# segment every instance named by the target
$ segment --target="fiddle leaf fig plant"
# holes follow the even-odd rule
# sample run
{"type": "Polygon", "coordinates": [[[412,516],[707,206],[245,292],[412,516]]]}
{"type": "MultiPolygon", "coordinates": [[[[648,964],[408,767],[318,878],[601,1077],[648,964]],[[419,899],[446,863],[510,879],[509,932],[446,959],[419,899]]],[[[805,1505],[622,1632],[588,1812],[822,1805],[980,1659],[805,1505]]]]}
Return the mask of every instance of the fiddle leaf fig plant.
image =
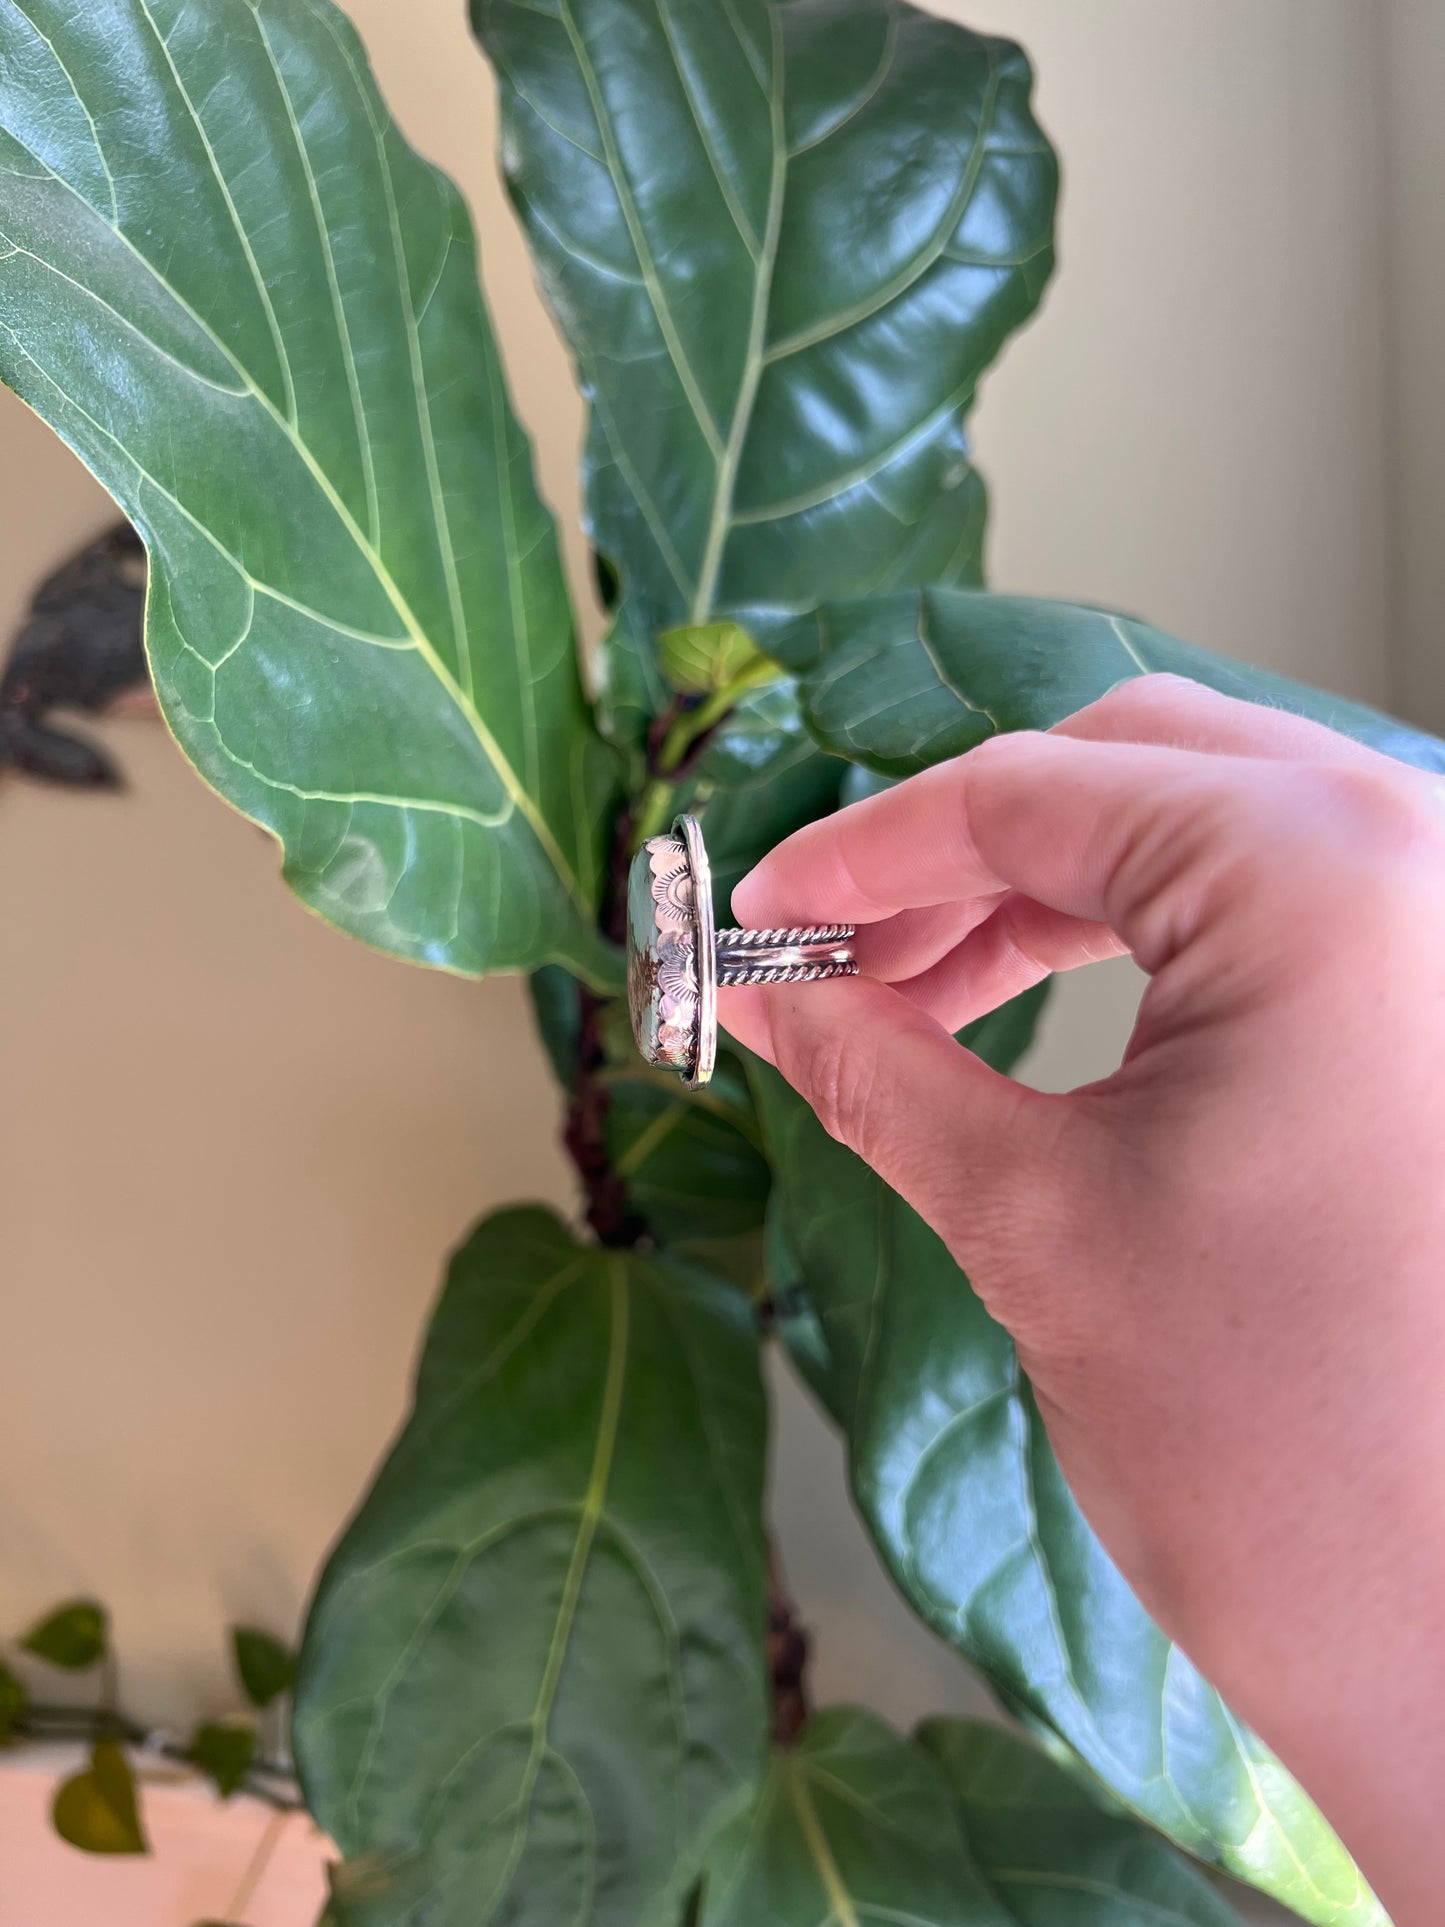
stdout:
{"type": "MultiPolygon", "coordinates": [[[[1195,1861],[1255,1884],[1321,1927],[1379,1927],[1381,1910],[1310,1800],[1143,1614],[1061,1481],[1016,1355],[929,1229],[823,1129],[773,1073],[726,1051],[705,1092],[645,1069],[629,1041],[618,939],[629,858],[682,807],[702,815],[719,896],[777,839],[855,796],[1012,728],[1045,726],[1127,677],[1160,668],[1313,714],[1423,767],[1445,768],[1445,748],[1379,716],[1180,644],[1128,618],[984,592],[985,495],[966,430],[979,379],[1040,300],[1053,265],[1058,164],[1034,113],[1024,52],[896,0],[473,0],[473,27],[500,87],[503,168],[589,409],[583,490],[607,632],[584,678],[569,590],[479,289],[472,228],[456,190],[402,139],[345,18],[326,0],[7,0],[0,7],[0,376],[69,443],[125,509],[149,554],[146,649],[164,716],[204,778],[277,840],[288,885],[333,925],[403,959],[468,974],[526,970],[580,1185],[579,1223],[527,1206],[486,1219],[455,1255],[421,1357],[412,1412],[321,1577],[296,1675],[294,1745],[306,1799],[337,1849],[330,1917],[345,1927],[791,1927],[906,1919],[926,1927],[1081,1927],[1168,1919],[1216,1927],[1231,1910],[1195,1861]],[[813,1709],[765,1518],[762,1346],[779,1341],[846,1440],[856,1505],[907,1601],[995,1690],[1018,1731],[933,1722],[908,1738],[859,1709],[813,1709]]],[[[960,1041],[1007,1070],[1031,1041],[1042,990],[977,1025],[960,1041]]],[[[256,1705],[287,1689],[289,1657],[249,1643],[237,1658],[256,1705]]],[[[209,1766],[229,1786],[245,1771],[226,1733],[209,1766]]]]}

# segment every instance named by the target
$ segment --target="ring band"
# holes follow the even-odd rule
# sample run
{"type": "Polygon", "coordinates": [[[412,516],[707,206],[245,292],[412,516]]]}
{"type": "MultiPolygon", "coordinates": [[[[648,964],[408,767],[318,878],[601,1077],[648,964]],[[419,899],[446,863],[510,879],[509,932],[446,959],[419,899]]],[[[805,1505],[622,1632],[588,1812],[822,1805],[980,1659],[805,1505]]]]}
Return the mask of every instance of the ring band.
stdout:
{"type": "Polygon", "coordinates": [[[717,982],[724,986],[811,981],[859,973],[850,945],[856,930],[851,924],[761,931],[728,928],[717,931],[715,941],[717,982]]]}
{"type": "Polygon", "coordinates": [[[649,1064],[678,1070],[691,1089],[700,1088],[710,1080],[716,1063],[718,986],[800,983],[857,974],[859,967],[851,949],[853,925],[809,926],[758,931],[714,928],[710,866],[697,819],[681,814],[671,831],[646,841],[634,859],[629,876],[627,962],[629,1009],[638,1050],[649,1064]]]}

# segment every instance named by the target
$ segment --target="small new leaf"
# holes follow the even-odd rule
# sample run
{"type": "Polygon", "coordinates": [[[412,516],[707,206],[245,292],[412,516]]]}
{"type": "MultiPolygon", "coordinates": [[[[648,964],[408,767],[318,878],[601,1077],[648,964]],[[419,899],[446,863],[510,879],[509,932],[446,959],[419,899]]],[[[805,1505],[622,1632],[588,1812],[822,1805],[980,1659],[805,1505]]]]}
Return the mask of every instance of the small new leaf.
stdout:
{"type": "Polygon", "coordinates": [[[94,1601],[81,1599],[66,1603],[38,1622],[20,1641],[21,1648],[50,1664],[69,1671],[82,1671],[96,1664],[105,1654],[108,1641],[108,1616],[104,1607],[94,1601]]]}
{"type": "Polygon", "coordinates": [[[93,1747],[89,1768],[64,1781],[58,1788],[52,1804],[52,1823],[60,1837],[75,1847],[94,1854],[119,1855],[148,1854],[149,1848],[140,1819],[134,1776],[122,1748],[111,1740],[98,1740],[93,1747]]]}
{"type": "Polygon", "coordinates": [[[7,1668],[0,1664],[0,1743],[9,1738],[17,1722],[25,1712],[28,1702],[28,1695],[23,1683],[7,1668]]]}
{"type": "Polygon", "coordinates": [[[781,673],[777,665],[761,653],[750,634],[738,623],[726,620],[699,624],[686,624],[664,630],[658,637],[659,662],[668,686],[683,694],[708,695],[737,684],[745,677],[751,682],[776,680],[781,673]]]}
{"type": "Polygon", "coordinates": [[[290,1650],[270,1634],[258,1629],[238,1626],[232,1629],[233,1651],[237,1673],[248,1701],[263,1711],[291,1687],[294,1675],[294,1657],[290,1650]]]}
{"type": "Polygon", "coordinates": [[[256,1734],[252,1728],[234,1723],[207,1723],[198,1728],[190,1747],[190,1759],[212,1782],[223,1800],[228,1799],[241,1788],[255,1758],[257,1747],[256,1734]]]}

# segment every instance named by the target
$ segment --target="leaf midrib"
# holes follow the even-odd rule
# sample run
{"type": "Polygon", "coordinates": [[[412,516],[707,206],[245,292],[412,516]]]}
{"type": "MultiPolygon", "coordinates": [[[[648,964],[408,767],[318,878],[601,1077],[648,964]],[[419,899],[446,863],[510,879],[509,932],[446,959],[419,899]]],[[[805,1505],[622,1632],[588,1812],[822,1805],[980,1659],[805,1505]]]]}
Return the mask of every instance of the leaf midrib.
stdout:
{"type": "Polygon", "coordinates": [[[603,1514],[619,1431],[626,1374],[630,1324],[630,1301],[625,1262],[615,1254],[607,1262],[611,1324],[609,1351],[594,1455],[543,1674],[531,1717],[532,1740],[515,1804],[521,1815],[507,1861],[495,1890],[499,1896],[506,1893],[525,1849],[533,1792],[549,1742],[550,1722],[595,1536],[603,1514]]]}
{"type": "Polygon", "coordinates": [[[772,38],[773,82],[769,97],[770,129],[772,148],[769,199],[761,256],[757,268],[744,365],[727,442],[717,472],[713,503],[689,619],[697,624],[710,615],[725,544],[731,529],[736,481],[764,366],[764,343],[780,238],[787,169],[783,94],[785,70],[780,22],[775,4],[767,8],[772,38]]]}
{"type": "Polygon", "coordinates": [[[860,1918],[836,1860],[806,1783],[807,1768],[800,1762],[790,1759],[785,1765],[789,1794],[801,1833],[818,1874],[819,1881],[839,1927],[861,1927],[860,1918]]]}

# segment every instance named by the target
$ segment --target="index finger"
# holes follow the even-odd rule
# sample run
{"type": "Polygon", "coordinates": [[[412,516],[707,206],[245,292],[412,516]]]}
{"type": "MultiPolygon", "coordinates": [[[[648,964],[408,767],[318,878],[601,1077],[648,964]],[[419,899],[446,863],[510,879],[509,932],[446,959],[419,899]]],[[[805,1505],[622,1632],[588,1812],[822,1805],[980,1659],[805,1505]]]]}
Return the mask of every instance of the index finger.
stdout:
{"type": "MultiPolygon", "coordinates": [[[[981,915],[1012,888],[1068,913],[1103,919],[1100,890],[1077,892],[1059,866],[1066,849],[1075,868],[1107,866],[1105,850],[1085,853],[1085,822],[1067,817],[1086,803],[1134,818],[1134,784],[1186,775],[1187,765],[1218,759],[1383,765],[1383,759],[1319,725],[1214,693],[1176,677],[1145,677],[1123,686],[1042,736],[1032,731],[992,739],[978,749],[802,830],[767,856],[734,891],[734,913],[744,923],[767,928],[803,921],[872,924],[914,909],[979,902],[981,915]],[[1098,752],[1148,746],[1179,764],[1134,759],[1101,763],[1098,752]],[[994,804],[1016,822],[1021,807],[1033,836],[999,835],[994,804]],[[1063,739],[1093,748],[1094,756],[1055,758],[1039,747],[1063,739]],[[1053,794],[1020,796],[1020,777],[1053,785],[1053,794]]],[[[1193,779],[1208,780],[1196,766],[1193,779]]]]}
{"type": "Polygon", "coordinates": [[[733,889],[733,915],[751,927],[768,928],[807,923],[874,923],[908,910],[999,894],[1006,886],[978,851],[969,832],[963,796],[973,755],[939,766],[799,830],[772,851],[733,889]]]}
{"type": "Polygon", "coordinates": [[[803,922],[867,923],[930,905],[996,898],[1009,889],[1065,916],[1109,925],[1150,969],[1145,914],[1179,879],[1220,873],[1235,852],[1257,865],[1265,848],[1276,868],[1285,860],[1284,844],[1304,833],[1318,841],[1313,794],[1299,792],[1298,765],[1127,743],[1082,740],[1057,734],[1019,733],[995,738],[963,756],[802,830],[770,854],[734,893],[735,913],[759,928],[803,922]]]}

